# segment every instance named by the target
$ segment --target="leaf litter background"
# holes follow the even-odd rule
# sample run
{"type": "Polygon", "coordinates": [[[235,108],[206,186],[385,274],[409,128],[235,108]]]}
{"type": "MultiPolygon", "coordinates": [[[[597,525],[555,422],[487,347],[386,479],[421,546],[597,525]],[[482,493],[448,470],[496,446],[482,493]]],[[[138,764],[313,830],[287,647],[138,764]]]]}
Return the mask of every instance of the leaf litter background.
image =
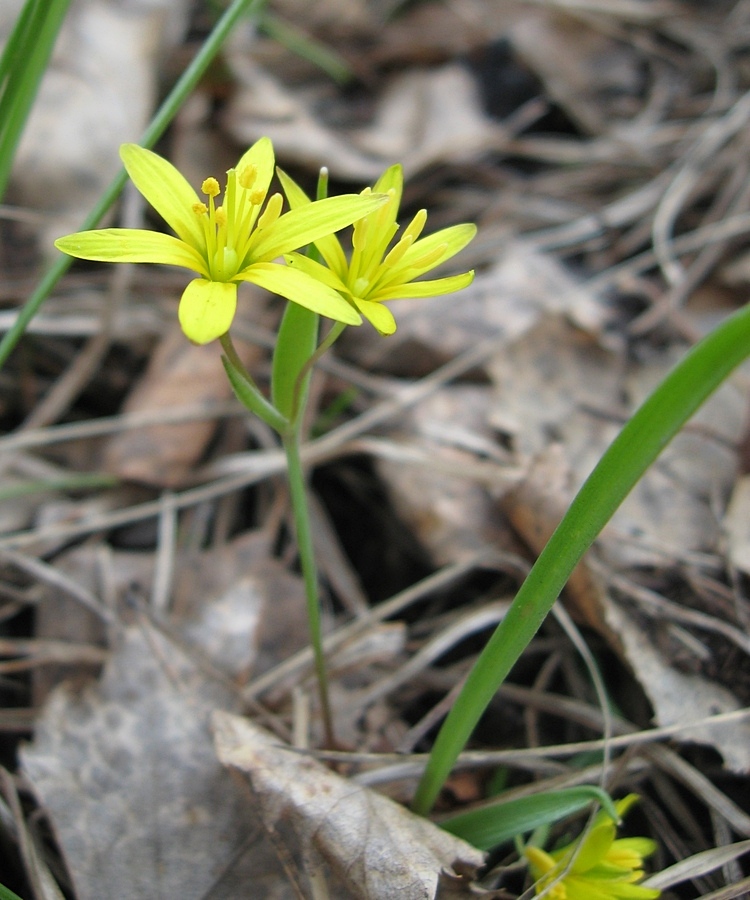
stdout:
{"type": "MultiPolygon", "coordinates": [[[[403,897],[464,896],[481,889],[520,895],[524,878],[511,853],[483,855],[404,811],[423,752],[464,674],[575,491],[629,414],[692,342],[745,300],[748,288],[750,4],[607,0],[572,2],[276,0],[260,28],[244,22],[159,147],[194,183],[225,170],[251,141],[269,134],[282,165],[308,184],[326,164],[338,190],[358,190],[396,160],[407,173],[404,216],[426,205],[431,227],[476,220],[480,233],[456,265],[478,269],[474,285],[457,297],[394,305],[400,329],[386,341],[366,326],[349,332],[316,376],[309,450],[341,752],[326,764],[299,750],[319,746],[315,692],[279,453],[271,435],[232,401],[215,347],[192,348],[174,325],[183,274],[156,268],[78,266],[59,285],[2,374],[2,497],[0,508],[0,874],[23,897],[308,897],[403,897]],[[279,40],[291,30],[323,46],[332,65],[327,73],[279,40]]],[[[493,703],[441,800],[439,813],[467,807],[502,787],[515,797],[539,788],[600,781],[604,719],[575,646],[585,640],[601,667],[613,704],[613,761],[603,781],[615,795],[636,789],[644,798],[631,827],[659,838],[656,870],[687,860],[665,883],[676,897],[736,897],[748,890],[750,727],[744,713],[750,698],[750,483],[748,479],[747,370],[742,370],[696,416],[631,496],[571,580],[561,609],[543,629],[493,703]]],[[[213,6],[179,0],[75,1],[19,153],[9,203],[0,210],[2,329],[34,285],[55,236],[73,229],[118,167],[117,146],[137,135],[212,23],[213,6]]],[[[247,365],[264,382],[279,306],[248,289],[236,325],[247,365]]],[[[152,218],[128,191],[111,221],[134,226],[152,218]]],[[[21,2],[0,9],[0,33],[6,35],[21,2]]]]}

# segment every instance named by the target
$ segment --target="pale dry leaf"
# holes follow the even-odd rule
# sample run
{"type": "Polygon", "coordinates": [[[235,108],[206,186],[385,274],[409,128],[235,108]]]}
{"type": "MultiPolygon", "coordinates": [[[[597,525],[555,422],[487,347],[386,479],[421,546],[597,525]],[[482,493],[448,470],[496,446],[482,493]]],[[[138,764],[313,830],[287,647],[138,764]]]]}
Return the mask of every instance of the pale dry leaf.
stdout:
{"type": "MultiPolygon", "coordinates": [[[[158,346],[146,370],[130,393],[123,407],[123,413],[154,411],[190,402],[210,407],[217,402],[229,399],[233,395],[216,344],[197,346],[187,341],[176,325],[167,333],[158,346]]],[[[217,426],[216,419],[207,418],[189,422],[122,431],[108,440],[103,451],[103,468],[119,478],[152,485],[175,487],[184,483],[214,434],[217,426]]],[[[237,348],[245,364],[252,366],[260,350],[238,341],[237,348]]]]}
{"type": "MultiPolygon", "coordinates": [[[[415,362],[434,368],[486,339],[496,337],[498,341],[498,355],[502,356],[504,343],[510,344],[532,329],[548,312],[557,312],[568,317],[592,334],[600,334],[606,321],[606,310],[596,296],[589,292],[571,272],[551,255],[538,250],[524,240],[510,239],[492,253],[496,260],[490,268],[478,272],[470,286],[453,295],[393,302],[390,306],[398,322],[398,330],[385,341],[371,328],[348,329],[345,338],[346,355],[353,358],[365,368],[372,368],[413,377],[422,371],[415,371],[415,362]]],[[[454,270],[461,270],[461,259],[471,252],[472,244],[455,261],[454,270]]],[[[474,242],[483,240],[481,230],[474,242]]]]}
{"type": "Polygon", "coordinates": [[[121,167],[117,151],[121,142],[138,140],[147,122],[156,96],[159,64],[167,50],[179,42],[186,26],[190,3],[185,0],[127,0],[79,0],[71,5],[16,154],[11,184],[17,200],[27,206],[47,212],[40,236],[40,246],[51,252],[53,239],[77,228],[83,216],[121,167]]]}
{"type": "Polygon", "coordinates": [[[466,877],[464,895],[470,894],[470,878],[483,863],[483,853],[386,798],[342,778],[309,757],[293,751],[247,719],[217,711],[213,719],[217,752],[222,763],[248,777],[266,828],[274,828],[283,822],[292,828],[301,852],[310,858],[320,857],[347,886],[354,896],[369,900],[434,900],[441,884],[453,880],[458,875],[466,877]]]}
{"type": "Polygon", "coordinates": [[[735,483],[723,522],[723,528],[727,537],[729,557],[733,566],[740,571],[746,574],[750,574],[750,476],[742,475],[735,483]]]}
{"type": "Polygon", "coordinates": [[[64,685],[54,692],[40,717],[33,742],[21,751],[22,768],[52,823],[79,900],[99,900],[103,897],[134,898],[201,898],[231,863],[253,825],[226,773],[215,763],[207,719],[214,708],[233,704],[228,689],[209,681],[159,633],[146,626],[127,629],[101,680],[78,693],[64,685]]]}
{"type": "MultiPolygon", "coordinates": [[[[652,704],[656,723],[660,726],[689,725],[697,720],[739,709],[742,705],[727,688],[697,673],[682,672],[671,666],[643,628],[622,604],[607,596],[603,610],[604,618],[623,648],[629,664],[652,704]]],[[[746,774],[750,769],[750,723],[744,721],[698,725],[680,732],[679,738],[713,746],[722,756],[727,767],[735,773],[746,774]]]]}
{"type": "MultiPolygon", "coordinates": [[[[151,627],[145,615],[138,615],[139,625],[122,629],[100,682],[78,690],[69,683],[53,691],[39,718],[34,740],[22,753],[23,770],[49,816],[80,900],[98,900],[102,897],[155,898],[232,898],[244,895],[251,879],[255,897],[282,900],[294,896],[272,848],[253,831],[256,823],[216,759],[208,727],[209,716],[217,707],[233,708],[238,701],[228,679],[244,680],[251,671],[273,664],[305,643],[303,596],[299,581],[268,557],[267,535],[249,533],[216,551],[179,555],[176,562],[177,624],[173,640],[151,627]]],[[[132,599],[147,596],[152,554],[134,554],[140,563],[134,567],[131,553],[107,556],[112,593],[132,599]]],[[[70,559],[90,565],[92,555],[81,548],[70,559]]]]}
{"type": "Polygon", "coordinates": [[[628,119],[640,110],[644,85],[643,62],[633,44],[616,40],[601,29],[592,28],[580,18],[546,9],[525,17],[509,29],[509,39],[515,51],[543,82],[548,96],[561,106],[576,124],[591,135],[605,135],[617,120],[628,119]]]}
{"type": "Polygon", "coordinates": [[[444,565],[472,556],[481,551],[506,546],[510,537],[496,514],[494,500],[486,485],[477,482],[471,467],[478,458],[497,464],[498,485],[503,471],[510,461],[503,453],[488,423],[492,399],[491,388],[485,385],[444,386],[439,392],[402,414],[398,423],[402,441],[408,441],[408,448],[420,447],[425,457],[422,465],[405,465],[397,458],[376,460],[377,471],[387,487],[389,496],[400,518],[409,524],[415,535],[437,565],[444,565]],[[452,468],[455,478],[448,475],[452,468]]]}

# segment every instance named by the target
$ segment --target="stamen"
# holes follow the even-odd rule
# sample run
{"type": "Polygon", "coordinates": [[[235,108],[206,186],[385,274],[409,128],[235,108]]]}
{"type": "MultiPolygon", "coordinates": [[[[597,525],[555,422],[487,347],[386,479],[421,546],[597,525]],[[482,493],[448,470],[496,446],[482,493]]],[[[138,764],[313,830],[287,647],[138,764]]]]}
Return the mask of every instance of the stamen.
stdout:
{"type": "Polygon", "coordinates": [[[424,268],[436,265],[443,256],[448,247],[446,242],[435,247],[416,259],[410,261],[409,268],[424,268]]]}
{"type": "Polygon", "coordinates": [[[248,190],[251,189],[257,177],[257,167],[252,164],[248,164],[238,173],[238,180],[241,187],[248,190]]]}
{"type": "Polygon", "coordinates": [[[254,190],[250,192],[249,198],[251,203],[256,206],[260,206],[263,202],[266,196],[266,192],[261,190],[254,190]]]}
{"type": "Polygon", "coordinates": [[[215,211],[215,220],[217,227],[221,228],[227,224],[227,215],[223,206],[218,206],[215,211]]]}
{"type": "Polygon", "coordinates": [[[386,256],[383,262],[383,266],[391,267],[400,262],[406,252],[413,245],[413,239],[409,236],[405,234],[386,256]]]}
{"type": "Polygon", "coordinates": [[[256,230],[260,230],[267,227],[277,220],[280,214],[283,203],[283,199],[280,193],[275,193],[269,200],[267,205],[264,211],[257,221],[256,226],[256,230]]]}
{"type": "Polygon", "coordinates": [[[195,214],[200,217],[208,213],[208,208],[203,202],[199,202],[192,205],[192,209],[195,214]]]}
{"type": "Polygon", "coordinates": [[[216,197],[220,192],[220,186],[218,181],[214,177],[206,178],[202,184],[201,191],[209,197],[216,197]]]}
{"type": "Polygon", "coordinates": [[[421,209],[416,214],[409,225],[404,231],[402,238],[410,237],[413,241],[417,239],[423,230],[427,217],[427,212],[425,209],[421,209]]]}

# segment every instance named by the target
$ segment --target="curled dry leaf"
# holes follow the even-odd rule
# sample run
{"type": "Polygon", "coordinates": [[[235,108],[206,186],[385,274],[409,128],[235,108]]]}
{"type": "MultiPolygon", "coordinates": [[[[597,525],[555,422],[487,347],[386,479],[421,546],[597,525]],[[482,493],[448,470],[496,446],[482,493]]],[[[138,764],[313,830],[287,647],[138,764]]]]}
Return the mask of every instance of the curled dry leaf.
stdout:
{"type": "MultiPolygon", "coordinates": [[[[128,397],[122,412],[129,413],[164,410],[187,403],[204,405],[208,412],[215,403],[231,399],[231,389],[215,345],[197,346],[186,341],[180,329],[176,327],[163,338],[153,356],[146,371],[128,397]]],[[[200,458],[216,430],[216,419],[208,417],[179,424],[162,424],[140,429],[122,431],[109,440],[104,451],[104,469],[121,478],[147,484],[169,487],[175,487],[184,483],[194,465],[200,458]]],[[[249,345],[238,342],[239,351],[246,365],[252,365],[256,352],[249,345]]]]}
{"type": "Polygon", "coordinates": [[[301,854],[311,860],[322,859],[356,897],[378,900],[431,900],[449,884],[452,896],[471,895],[470,879],[483,862],[483,853],[385,797],[361,787],[333,773],[318,762],[292,750],[246,719],[218,711],[213,718],[217,754],[225,765],[248,776],[265,827],[273,832],[284,823],[291,826],[301,854]]]}

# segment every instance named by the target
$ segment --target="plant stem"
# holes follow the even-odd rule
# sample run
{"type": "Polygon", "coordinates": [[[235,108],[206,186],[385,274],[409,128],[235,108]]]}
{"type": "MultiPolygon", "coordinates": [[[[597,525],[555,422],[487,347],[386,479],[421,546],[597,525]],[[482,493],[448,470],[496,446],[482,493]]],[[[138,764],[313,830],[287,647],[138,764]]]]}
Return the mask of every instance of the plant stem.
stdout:
{"type": "Polygon", "coordinates": [[[297,376],[294,387],[291,419],[296,422],[301,419],[301,408],[304,397],[305,380],[315,364],[330,348],[340,336],[346,327],[346,323],[335,322],[325,338],[305,363],[297,376]]]}
{"type": "Polygon", "coordinates": [[[310,639],[313,650],[315,666],[321,703],[321,708],[326,744],[331,747],[336,747],[330,704],[327,672],[323,648],[317,571],[312,536],[305,480],[300,455],[299,426],[282,435],[283,444],[287,460],[287,474],[294,518],[297,542],[305,589],[310,639]]]}

